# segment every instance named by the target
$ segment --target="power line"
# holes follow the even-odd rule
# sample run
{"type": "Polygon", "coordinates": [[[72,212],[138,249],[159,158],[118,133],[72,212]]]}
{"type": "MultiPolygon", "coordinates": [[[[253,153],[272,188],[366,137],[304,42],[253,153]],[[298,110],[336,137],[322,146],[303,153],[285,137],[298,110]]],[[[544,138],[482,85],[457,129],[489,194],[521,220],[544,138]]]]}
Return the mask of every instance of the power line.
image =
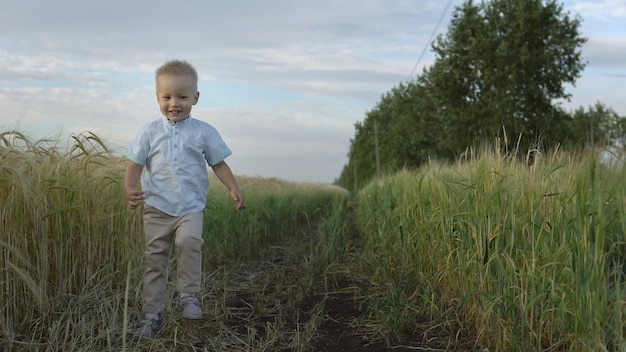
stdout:
{"type": "Polygon", "coordinates": [[[411,78],[412,77],[420,62],[431,43],[439,28],[439,27],[452,4],[453,0],[448,0],[448,1],[430,37],[428,41],[425,45],[416,63],[411,72],[407,78],[407,80],[411,78]]]}

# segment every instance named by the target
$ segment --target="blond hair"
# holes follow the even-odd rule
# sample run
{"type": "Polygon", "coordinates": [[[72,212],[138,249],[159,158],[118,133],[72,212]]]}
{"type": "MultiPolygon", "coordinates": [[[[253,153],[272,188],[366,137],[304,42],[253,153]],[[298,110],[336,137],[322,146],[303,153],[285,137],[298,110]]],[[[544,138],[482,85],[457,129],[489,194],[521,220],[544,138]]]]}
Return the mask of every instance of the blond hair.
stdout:
{"type": "Polygon", "coordinates": [[[157,69],[156,72],[155,79],[157,79],[161,76],[167,75],[182,76],[186,76],[191,77],[196,90],[197,90],[198,76],[197,72],[193,66],[186,61],[176,60],[172,60],[167,62],[157,69]]]}

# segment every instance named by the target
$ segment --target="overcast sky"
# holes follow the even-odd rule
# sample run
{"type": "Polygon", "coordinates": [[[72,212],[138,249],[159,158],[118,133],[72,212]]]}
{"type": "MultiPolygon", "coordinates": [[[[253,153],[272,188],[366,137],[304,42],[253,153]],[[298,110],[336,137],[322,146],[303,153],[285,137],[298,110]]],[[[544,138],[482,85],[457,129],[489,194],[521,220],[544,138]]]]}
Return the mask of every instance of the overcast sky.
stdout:
{"type": "MultiPolygon", "coordinates": [[[[155,69],[169,59],[185,59],[195,66],[200,76],[200,100],[192,112],[192,116],[215,125],[234,153],[227,161],[236,174],[309,182],[334,182],[345,164],[354,127],[388,90],[422,71],[435,60],[429,49],[415,68],[442,14],[444,18],[436,33],[446,33],[453,7],[462,5],[463,0],[453,0],[451,8],[445,11],[448,0],[240,0],[226,1],[208,0],[152,1],[110,0],[0,0],[0,132],[16,129],[36,139],[57,135],[66,140],[71,133],[91,130],[121,152],[144,124],[161,117],[156,102],[153,82],[155,69]]],[[[626,117],[626,0],[568,0],[563,2],[565,9],[583,18],[582,34],[589,39],[582,52],[588,64],[576,86],[569,89],[574,98],[564,106],[569,110],[601,101],[626,117]]]]}

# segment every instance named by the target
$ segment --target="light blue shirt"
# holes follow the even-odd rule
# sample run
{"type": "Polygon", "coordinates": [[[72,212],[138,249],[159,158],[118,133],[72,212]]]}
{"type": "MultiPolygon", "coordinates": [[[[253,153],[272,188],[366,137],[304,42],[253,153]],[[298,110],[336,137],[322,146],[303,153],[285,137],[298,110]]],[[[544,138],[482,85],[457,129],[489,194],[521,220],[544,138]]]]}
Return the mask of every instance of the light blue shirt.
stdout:
{"type": "Polygon", "coordinates": [[[190,117],[175,124],[164,117],[145,125],[129,146],[125,155],[134,162],[144,166],[141,178],[141,187],[145,197],[145,203],[171,216],[180,216],[194,212],[201,211],[205,208],[209,185],[207,164],[212,166],[222,161],[232,153],[225,143],[216,129],[208,123],[190,117]]]}

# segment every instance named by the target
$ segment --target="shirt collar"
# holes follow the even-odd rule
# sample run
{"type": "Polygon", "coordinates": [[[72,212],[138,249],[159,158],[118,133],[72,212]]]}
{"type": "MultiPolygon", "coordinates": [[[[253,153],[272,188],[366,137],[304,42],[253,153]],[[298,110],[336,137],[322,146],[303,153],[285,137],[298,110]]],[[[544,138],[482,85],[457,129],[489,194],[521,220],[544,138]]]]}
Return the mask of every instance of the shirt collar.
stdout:
{"type": "Polygon", "coordinates": [[[181,125],[181,126],[185,124],[192,119],[191,113],[187,118],[184,119],[177,122],[170,121],[170,120],[165,117],[163,117],[164,125],[172,127],[177,125],[181,125]]]}

